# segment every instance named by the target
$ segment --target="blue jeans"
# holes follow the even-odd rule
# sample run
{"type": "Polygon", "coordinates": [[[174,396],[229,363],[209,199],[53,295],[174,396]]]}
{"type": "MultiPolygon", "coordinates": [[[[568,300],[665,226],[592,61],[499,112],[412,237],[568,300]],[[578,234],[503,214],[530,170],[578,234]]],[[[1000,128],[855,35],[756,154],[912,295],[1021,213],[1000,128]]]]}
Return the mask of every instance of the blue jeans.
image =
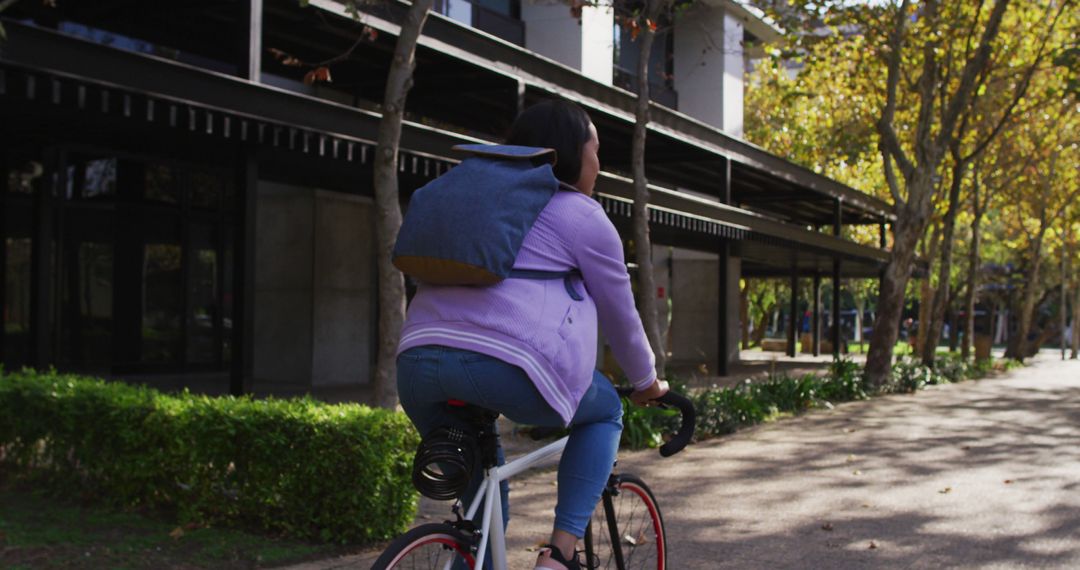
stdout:
{"type": "MultiPolygon", "coordinates": [[[[430,345],[411,348],[398,356],[397,365],[399,396],[404,409],[422,435],[449,423],[446,411],[446,400],[456,399],[497,411],[516,423],[541,426],[562,427],[562,419],[547,403],[523,370],[496,358],[475,352],[430,345]]],[[[609,380],[595,371],[591,385],[585,394],[571,422],[569,439],[559,465],[555,528],[582,537],[615,462],[622,426],[622,403],[609,380]]],[[[509,520],[508,487],[504,481],[502,492],[504,526],[509,520]]],[[[483,475],[477,472],[467,496],[475,494],[483,475]]],[[[504,461],[501,445],[497,453],[501,465],[504,461]]]]}

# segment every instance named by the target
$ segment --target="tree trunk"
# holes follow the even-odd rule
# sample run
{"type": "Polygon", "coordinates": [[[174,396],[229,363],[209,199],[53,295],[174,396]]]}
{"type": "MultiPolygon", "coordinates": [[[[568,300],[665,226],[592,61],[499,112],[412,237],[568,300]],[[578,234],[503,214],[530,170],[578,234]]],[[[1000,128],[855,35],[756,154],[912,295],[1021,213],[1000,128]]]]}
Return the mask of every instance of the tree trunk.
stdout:
{"type": "MultiPolygon", "coordinates": [[[[892,354],[896,340],[906,285],[911,273],[916,244],[923,234],[933,208],[933,183],[945,149],[949,148],[955,135],[956,122],[962,110],[969,106],[977,75],[990,58],[991,46],[998,34],[1009,0],[995,0],[976,48],[965,63],[955,93],[948,94],[949,82],[941,82],[936,39],[924,43],[922,73],[916,85],[919,103],[917,124],[912,138],[915,161],[911,159],[901,143],[894,125],[903,56],[905,28],[909,20],[909,0],[903,0],[893,15],[893,28],[888,40],[886,96],[885,106],[876,124],[885,175],[897,215],[894,250],[881,280],[878,324],[875,328],[865,370],[867,380],[872,388],[880,388],[891,380],[892,354]],[[940,119],[935,122],[935,105],[941,99],[940,119]],[[906,196],[901,193],[901,179],[906,196]]],[[[937,1],[919,2],[920,15],[932,24],[939,19],[937,1]]]]}
{"type": "Polygon", "coordinates": [[[1038,289],[1042,259],[1042,244],[1046,229],[1045,214],[1044,219],[1030,249],[1031,255],[1031,268],[1025,277],[1025,283],[1018,321],[1018,326],[1015,338],[1010,342],[1006,357],[1022,361],[1028,354],[1028,344],[1027,337],[1030,333],[1038,289]]]}
{"type": "Polygon", "coordinates": [[[398,154],[403,116],[407,94],[412,85],[417,41],[434,0],[413,0],[399,35],[388,74],[377,138],[377,148],[374,170],[376,249],[378,274],[378,296],[379,312],[377,361],[374,383],[376,405],[391,408],[398,404],[395,355],[404,318],[406,297],[403,276],[391,263],[391,253],[402,221],[398,185],[398,154]]]}
{"type": "MultiPolygon", "coordinates": [[[[964,333],[961,348],[962,357],[966,362],[971,355],[971,348],[974,341],[975,307],[978,300],[977,290],[978,286],[978,275],[980,264],[980,254],[981,240],[980,225],[983,212],[979,202],[978,172],[976,170],[973,182],[973,209],[974,217],[971,225],[972,231],[972,242],[969,254],[969,262],[967,280],[967,290],[965,302],[966,314],[964,333]]],[[[993,334],[993,322],[991,318],[989,334],[993,334]]]]}
{"type": "MultiPolygon", "coordinates": [[[[951,304],[951,271],[956,217],[959,209],[961,184],[967,170],[968,162],[961,159],[954,164],[948,199],[947,211],[944,218],[940,260],[938,285],[936,291],[931,290],[932,308],[925,329],[920,323],[920,329],[927,331],[927,338],[935,341],[925,345],[922,354],[923,365],[933,367],[936,348],[936,340],[940,338],[944,324],[946,308],[951,304]]],[[[951,328],[951,333],[955,336],[955,328],[951,328]]],[[[960,152],[954,152],[954,157],[958,156],[960,152]]]]}
{"type": "Polygon", "coordinates": [[[932,269],[938,254],[941,234],[941,228],[935,224],[928,242],[924,242],[923,256],[930,264],[930,272],[920,285],[920,300],[918,316],[918,331],[913,353],[922,357],[928,349],[925,347],[930,346],[931,355],[936,349],[937,341],[940,336],[932,337],[930,331],[933,308],[934,289],[932,282],[932,269]]]}
{"type": "Polygon", "coordinates": [[[749,284],[740,290],[740,316],[741,342],[743,350],[749,348],[750,338],[750,330],[749,323],[750,319],[749,310],[749,284]]]}
{"type": "Polygon", "coordinates": [[[1080,355],[1080,282],[1073,285],[1075,290],[1074,295],[1072,329],[1071,354],[1070,358],[1076,360],[1080,355]]]}
{"type": "MultiPolygon", "coordinates": [[[[1060,307],[1059,311],[1060,321],[1060,338],[1061,360],[1066,360],[1066,339],[1065,334],[1067,323],[1068,301],[1068,262],[1067,245],[1063,243],[1061,250],[1062,259],[1061,274],[1060,299],[1060,307]]],[[[1068,234],[1068,229],[1066,226],[1066,241],[1068,234]]]]}
{"type": "Polygon", "coordinates": [[[856,312],[854,337],[860,348],[860,353],[862,350],[863,336],[862,332],[863,324],[863,314],[865,306],[865,299],[860,295],[855,297],[856,312]]]}
{"type": "MultiPolygon", "coordinates": [[[[865,370],[867,379],[872,387],[879,388],[890,382],[893,351],[899,332],[899,323],[903,308],[905,289],[911,274],[917,243],[925,228],[927,218],[905,213],[897,217],[897,221],[894,227],[894,244],[891,257],[881,278],[876,322],[871,337],[865,370]]],[[[925,184],[930,182],[928,177],[925,184]]]]}
{"type": "Polygon", "coordinates": [[[648,213],[649,194],[645,168],[645,147],[647,127],[649,120],[649,90],[648,73],[650,56],[656,33],[648,23],[656,21],[656,17],[666,0],[648,0],[646,13],[649,21],[644,23],[642,42],[637,70],[638,92],[635,123],[632,141],[632,171],[634,183],[634,201],[632,211],[632,222],[638,272],[640,312],[645,331],[655,354],[657,374],[663,378],[666,362],[666,354],[662,346],[656,299],[657,288],[654,275],[648,213]]]}

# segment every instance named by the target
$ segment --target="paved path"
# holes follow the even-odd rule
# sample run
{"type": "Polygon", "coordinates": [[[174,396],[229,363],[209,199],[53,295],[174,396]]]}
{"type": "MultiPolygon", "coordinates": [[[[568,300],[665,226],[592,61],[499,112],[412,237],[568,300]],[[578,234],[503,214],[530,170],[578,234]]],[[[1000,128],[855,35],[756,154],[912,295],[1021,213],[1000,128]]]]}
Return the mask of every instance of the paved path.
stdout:
{"type": "MultiPolygon", "coordinates": [[[[1031,366],[994,379],[931,388],[915,395],[898,395],[844,405],[693,445],[683,454],[664,461],[654,452],[625,453],[620,456],[620,470],[642,475],[658,495],[668,528],[669,566],[674,569],[776,568],[1080,568],[1080,361],[1061,363],[1045,353],[1031,366]]],[[[512,493],[511,569],[530,568],[534,555],[529,548],[549,530],[554,474],[551,469],[515,483],[512,493]]],[[[340,567],[341,560],[307,568],[340,567]]],[[[442,511],[421,510],[438,520],[442,511]]]]}

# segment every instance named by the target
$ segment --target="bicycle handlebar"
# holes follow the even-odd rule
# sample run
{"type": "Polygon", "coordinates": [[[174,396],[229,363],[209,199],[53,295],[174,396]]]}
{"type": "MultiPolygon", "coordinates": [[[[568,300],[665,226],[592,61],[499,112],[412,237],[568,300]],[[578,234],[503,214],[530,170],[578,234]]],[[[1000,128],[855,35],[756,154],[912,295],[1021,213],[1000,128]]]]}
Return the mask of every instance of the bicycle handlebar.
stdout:
{"type": "MultiPolygon", "coordinates": [[[[681,394],[670,391],[656,400],[663,407],[676,407],[681,413],[681,425],[672,439],[659,448],[660,456],[669,457],[684,449],[694,434],[696,421],[696,412],[692,402],[681,394]]],[[[615,387],[620,397],[628,397],[634,392],[633,388],[625,387],[615,387]]]]}

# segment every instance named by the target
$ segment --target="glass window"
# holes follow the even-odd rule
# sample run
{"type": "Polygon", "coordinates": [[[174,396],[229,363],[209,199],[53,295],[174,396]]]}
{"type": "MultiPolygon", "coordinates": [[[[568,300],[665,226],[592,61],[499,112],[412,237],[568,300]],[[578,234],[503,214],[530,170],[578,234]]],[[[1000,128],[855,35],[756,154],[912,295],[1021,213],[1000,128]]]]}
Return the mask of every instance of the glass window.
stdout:
{"type": "Polygon", "coordinates": [[[42,163],[37,161],[27,161],[21,165],[15,166],[8,171],[7,176],[7,191],[12,193],[29,194],[33,194],[35,182],[41,178],[44,171],[42,163]]]}
{"type": "Polygon", "coordinates": [[[222,177],[211,173],[195,171],[190,175],[190,191],[191,205],[194,207],[212,209],[216,210],[220,207],[223,191],[223,182],[222,177]]]}
{"type": "Polygon", "coordinates": [[[4,240],[5,254],[3,321],[4,325],[3,362],[8,369],[26,365],[29,354],[30,324],[31,265],[32,240],[28,237],[9,237],[4,240]]]}
{"type": "Polygon", "coordinates": [[[234,310],[234,251],[232,234],[226,225],[224,237],[224,250],[221,276],[223,285],[222,304],[222,361],[224,365],[228,366],[232,359],[233,322],[234,310]]]}
{"type": "Polygon", "coordinates": [[[220,268],[217,251],[214,246],[213,233],[210,227],[192,225],[191,230],[192,247],[191,251],[189,275],[189,301],[187,359],[188,363],[216,363],[218,358],[217,333],[218,329],[220,268]]]}
{"type": "Polygon", "coordinates": [[[82,198],[89,199],[104,197],[112,197],[116,195],[117,172],[117,160],[113,158],[86,161],[83,166],[82,198]]]}
{"type": "Polygon", "coordinates": [[[142,358],[143,362],[166,363],[179,363],[182,358],[182,321],[183,293],[181,264],[182,260],[182,249],[180,245],[165,243],[149,243],[144,246],[142,281],[143,289],[143,308],[141,334],[142,338],[142,358]]]}
{"type": "Polygon", "coordinates": [[[65,312],[62,340],[62,358],[65,363],[72,364],[84,369],[107,369],[112,361],[113,279],[114,254],[112,242],[78,241],[71,239],[65,257],[65,275],[62,286],[65,312]]]}
{"type": "Polygon", "coordinates": [[[145,168],[144,185],[144,195],[146,200],[175,204],[179,203],[179,191],[174,171],[171,167],[160,164],[147,164],[145,168]]]}

